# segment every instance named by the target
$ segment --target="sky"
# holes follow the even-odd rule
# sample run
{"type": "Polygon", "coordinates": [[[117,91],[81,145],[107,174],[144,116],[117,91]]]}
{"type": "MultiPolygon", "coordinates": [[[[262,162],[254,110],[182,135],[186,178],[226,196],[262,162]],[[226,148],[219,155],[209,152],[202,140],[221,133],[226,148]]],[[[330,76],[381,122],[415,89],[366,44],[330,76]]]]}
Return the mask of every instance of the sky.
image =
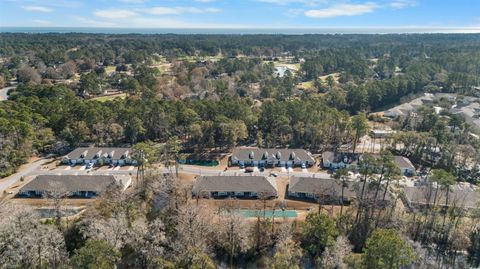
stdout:
{"type": "Polygon", "coordinates": [[[360,28],[449,28],[467,32],[480,32],[480,0],[474,0],[161,0],[25,0],[0,0],[0,27],[63,27],[148,28],[240,28],[360,28]]]}

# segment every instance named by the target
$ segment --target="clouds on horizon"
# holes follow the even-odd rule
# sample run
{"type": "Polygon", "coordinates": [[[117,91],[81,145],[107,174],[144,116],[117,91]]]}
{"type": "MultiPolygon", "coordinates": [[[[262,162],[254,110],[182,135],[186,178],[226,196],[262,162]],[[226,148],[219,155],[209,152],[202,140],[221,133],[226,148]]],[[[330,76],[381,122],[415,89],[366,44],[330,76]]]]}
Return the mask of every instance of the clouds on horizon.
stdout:
{"type": "Polygon", "coordinates": [[[123,27],[127,28],[144,27],[174,27],[182,28],[186,27],[233,28],[249,27],[256,28],[301,28],[330,27],[403,27],[407,25],[419,25],[441,27],[478,25],[478,21],[473,21],[477,14],[471,15],[475,10],[467,0],[453,0],[448,4],[438,4],[433,0],[244,0],[240,1],[226,0],[93,0],[0,0],[0,5],[7,8],[0,11],[0,26],[7,24],[11,26],[36,26],[43,25],[68,27],[82,25],[94,27],[123,27]],[[460,7],[460,11],[452,12],[452,7],[460,7]],[[463,12],[471,16],[456,15],[463,12]],[[462,1],[463,5],[456,2],[462,1]]]}
{"type": "Polygon", "coordinates": [[[374,2],[369,2],[362,4],[339,4],[331,6],[321,9],[316,9],[308,10],[304,12],[305,16],[313,18],[329,18],[343,16],[354,16],[372,12],[379,8],[380,6],[374,2]]]}

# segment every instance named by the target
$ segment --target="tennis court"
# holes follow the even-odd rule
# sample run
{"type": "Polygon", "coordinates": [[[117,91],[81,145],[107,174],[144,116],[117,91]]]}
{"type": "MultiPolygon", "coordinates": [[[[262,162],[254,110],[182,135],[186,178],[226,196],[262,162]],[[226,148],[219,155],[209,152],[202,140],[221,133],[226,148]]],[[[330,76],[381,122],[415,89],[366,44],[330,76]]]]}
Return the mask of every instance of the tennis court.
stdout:
{"type": "MultiPolygon", "coordinates": [[[[280,210],[266,210],[265,213],[265,217],[268,218],[273,218],[271,217],[280,218],[296,218],[298,213],[294,210],[282,210],[278,209],[280,210]]],[[[251,218],[252,217],[256,217],[260,216],[263,217],[265,211],[261,210],[239,210],[240,214],[245,217],[251,218]]]]}

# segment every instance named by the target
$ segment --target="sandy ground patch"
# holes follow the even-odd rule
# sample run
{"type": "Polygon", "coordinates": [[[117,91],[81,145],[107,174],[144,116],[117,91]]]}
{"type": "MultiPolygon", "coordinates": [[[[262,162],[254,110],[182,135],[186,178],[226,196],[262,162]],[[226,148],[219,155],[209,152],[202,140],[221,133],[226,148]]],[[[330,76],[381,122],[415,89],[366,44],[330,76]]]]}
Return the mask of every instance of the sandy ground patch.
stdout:
{"type": "MultiPolygon", "coordinates": [[[[13,198],[15,199],[11,199],[11,202],[18,204],[27,205],[35,207],[47,207],[52,206],[52,200],[50,199],[38,198],[13,198]]],[[[96,201],[96,199],[64,199],[63,201],[63,205],[66,206],[76,206],[74,207],[82,206],[86,206],[93,205],[96,201]]]]}

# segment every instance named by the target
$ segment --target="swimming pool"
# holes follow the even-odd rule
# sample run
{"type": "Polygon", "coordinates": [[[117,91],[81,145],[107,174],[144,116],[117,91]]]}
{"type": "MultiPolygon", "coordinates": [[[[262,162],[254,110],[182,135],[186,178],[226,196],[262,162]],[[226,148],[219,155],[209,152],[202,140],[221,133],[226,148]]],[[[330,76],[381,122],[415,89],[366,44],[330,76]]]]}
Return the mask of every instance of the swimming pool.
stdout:
{"type": "MultiPolygon", "coordinates": [[[[279,210],[272,211],[274,210],[266,210],[265,213],[265,217],[270,218],[274,217],[277,218],[296,218],[298,213],[294,210],[285,210],[283,211],[279,209],[279,210]]],[[[263,217],[264,211],[262,210],[239,210],[240,214],[245,217],[251,218],[252,217],[259,217],[257,216],[263,217]]]]}

